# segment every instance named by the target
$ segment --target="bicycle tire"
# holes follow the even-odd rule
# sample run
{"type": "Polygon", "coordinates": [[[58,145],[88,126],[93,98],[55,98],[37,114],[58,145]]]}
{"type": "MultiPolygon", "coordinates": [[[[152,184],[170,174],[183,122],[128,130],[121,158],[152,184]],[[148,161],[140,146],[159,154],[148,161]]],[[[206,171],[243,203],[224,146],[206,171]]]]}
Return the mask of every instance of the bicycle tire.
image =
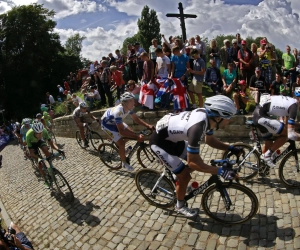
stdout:
{"type": "Polygon", "coordinates": [[[53,168],[53,181],[55,185],[56,189],[57,187],[57,192],[62,195],[64,199],[65,199],[69,202],[73,202],[74,201],[74,197],[73,192],[70,186],[65,178],[57,169],[53,168]]]}
{"type": "Polygon", "coordinates": [[[85,145],[84,147],[83,142],[81,138],[80,131],[76,131],[76,140],[79,145],[81,148],[85,148],[85,145]]]}
{"type": "MultiPolygon", "coordinates": [[[[256,176],[260,167],[260,158],[259,153],[255,150],[254,152],[250,154],[247,158],[249,159],[250,157],[250,162],[249,160],[244,162],[244,163],[241,167],[238,173],[240,181],[241,180],[247,180],[251,179],[256,176]],[[257,170],[251,169],[247,167],[250,163],[252,167],[254,164],[257,168],[257,170]]],[[[243,143],[236,143],[232,144],[234,147],[238,147],[242,148],[245,152],[245,154],[246,154],[253,149],[253,147],[247,144],[243,143]]],[[[222,159],[226,159],[228,154],[231,152],[229,151],[225,151],[223,154],[222,159]]],[[[236,156],[234,155],[233,154],[230,158],[230,160],[236,160],[236,156]]],[[[238,165],[244,158],[243,158],[236,164],[238,165]]]]}
{"type": "Polygon", "coordinates": [[[157,158],[155,154],[154,154],[150,148],[150,145],[146,143],[144,143],[144,146],[138,148],[137,153],[137,158],[140,165],[144,168],[146,168],[150,166],[153,166],[154,163],[156,163],[157,158]]]}
{"type": "Polygon", "coordinates": [[[214,220],[224,224],[231,225],[241,224],[245,222],[250,220],[257,213],[259,206],[259,202],[256,196],[253,191],[246,187],[240,184],[236,183],[225,182],[221,184],[222,186],[227,192],[230,198],[230,200],[233,204],[230,206],[230,210],[226,210],[225,203],[221,197],[220,188],[216,185],[210,186],[203,194],[201,204],[205,213],[214,220]],[[234,213],[232,209],[235,209],[234,213]]]}
{"type": "Polygon", "coordinates": [[[117,170],[123,167],[121,165],[122,163],[121,158],[120,158],[118,149],[113,145],[108,143],[103,143],[98,147],[98,151],[100,159],[105,165],[111,169],[116,170],[117,170]]]}
{"type": "Polygon", "coordinates": [[[297,172],[297,169],[295,165],[296,164],[295,159],[294,153],[296,152],[298,156],[298,162],[300,158],[300,149],[296,149],[296,150],[290,152],[281,160],[278,171],[279,177],[286,187],[291,188],[299,188],[300,186],[300,172],[297,172]]]}
{"type": "Polygon", "coordinates": [[[157,182],[159,177],[161,177],[161,173],[152,169],[146,169],[142,169],[137,172],[135,176],[135,182],[138,190],[143,197],[151,204],[157,207],[162,208],[166,208],[174,206],[176,199],[175,188],[173,183],[165,176],[161,179],[155,190],[155,194],[151,194],[151,191],[157,182]]]}
{"type": "Polygon", "coordinates": [[[104,142],[100,134],[96,132],[92,131],[91,131],[89,135],[89,140],[90,140],[92,145],[95,150],[97,150],[100,144],[102,144],[104,142]]]}

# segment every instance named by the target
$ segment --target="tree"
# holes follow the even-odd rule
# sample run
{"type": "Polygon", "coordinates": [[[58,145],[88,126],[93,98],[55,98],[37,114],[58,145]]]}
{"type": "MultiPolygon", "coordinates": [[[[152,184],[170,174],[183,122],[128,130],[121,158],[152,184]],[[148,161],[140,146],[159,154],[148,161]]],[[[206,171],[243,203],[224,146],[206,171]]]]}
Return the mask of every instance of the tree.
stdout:
{"type": "Polygon", "coordinates": [[[79,57],[81,52],[82,47],[82,43],[85,38],[86,40],[86,37],[84,36],[80,36],[80,34],[78,33],[68,38],[65,44],[66,53],[70,55],[74,55],[79,57]]]}
{"type": "Polygon", "coordinates": [[[139,29],[138,34],[140,39],[141,47],[142,47],[147,51],[151,44],[151,40],[155,38],[158,39],[158,43],[160,43],[161,38],[160,31],[160,24],[158,18],[156,14],[156,11],[152,10],[150,11],[149,7],[146,5],[143,9],[141,13],[141,18],[139,18],[137,23],[139,29]]]}
{"type": "Polygon", "coordinates": [[[134,36],[126,38],[123,42],[122,48],[121,49],[121,53],[125,55],[127,54],[127,47],[129,44],[134,45],[134,43],[139,41],[140,40],[139,38],[139,34],[135,34],[134,36]]]}

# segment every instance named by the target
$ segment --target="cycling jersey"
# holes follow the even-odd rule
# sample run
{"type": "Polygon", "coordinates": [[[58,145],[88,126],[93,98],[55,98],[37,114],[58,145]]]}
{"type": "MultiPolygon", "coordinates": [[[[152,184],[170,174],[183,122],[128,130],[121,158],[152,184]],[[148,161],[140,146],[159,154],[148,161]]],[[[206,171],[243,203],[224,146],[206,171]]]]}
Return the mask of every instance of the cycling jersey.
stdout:
{"type": "Polygon", "coordinates": [[[73,114],[73,118],[83,118],[86,113],[85,113],[80,110],[80,106],[78,106],[78,107],[74,109],[73,114]]]}
{"type": "Polygon", "coordinates": [[[199,154],[200,142],[205,135],[213,135],[213,130],[209,126],[208,116],[205,109],[196,109],[190,112],[182,112],[178,114],[168,114],[158,121],[156,127],[156,131],[151,135],[150,141],[151,149],[160,159],[173,173],[178,174],[183,170],[185,165],[179,158],[186,159],[187,153],[194,154],[199,154]]]}
{"type": "Polygon", "coordinates": [[[120,104],[116,106],[107,110],[106,111],[101,118],[102,124],[105,127],[109,129],[114,131],[118,131],[116,124],[122,124],[123,122],[123,118],[127,118],[125,117],[129,114],[134,114],[134,111],[128,111],[126,114],[122,105],[123,104],[120,104]]]}
{"type": "MultiPolygon", "coordinates": [[[[279,95],[277,96],[271,96],[271,101],[264,104],[262,108],[266,113],[267,115],[282,116],[291,116],[290,107],[295,103],[297,103],[297,100],[293,98],[286,96],[279,95]]],[[[292,118],[295,119],[295,118],[296,117],[292,118]]]]}
{"type": "Polygon", "coordinates": [[[51,138],[48,133],[48,132],[44,127],[42,134],[42,139],[39,139],[35,137],[33,129],[31,129],[27,132],[26,137],[26,142],[28,146],[29,149],[35,149],[37,145],[42,146],[46,145],[45,142],[46,141],[50,141],[51,139],[51,138]]]}
{"type": "Polygon", "coordinates": [[[26,128],[25,125],[22,125],[21,130],[20,128],[20,133],[22,136],[22,140],[25,141],[26,139],[26,133],[31,129],[32,125],[30,123],[29,128],[26,128]]]}
{"type": "Polygon", "coordinates": [[[45,121],[46,126],[50,125],[51,123],[50,122],[51,118],[49,114],[46,112],[44,112],[43,115],[42,119],[45,121]]]}

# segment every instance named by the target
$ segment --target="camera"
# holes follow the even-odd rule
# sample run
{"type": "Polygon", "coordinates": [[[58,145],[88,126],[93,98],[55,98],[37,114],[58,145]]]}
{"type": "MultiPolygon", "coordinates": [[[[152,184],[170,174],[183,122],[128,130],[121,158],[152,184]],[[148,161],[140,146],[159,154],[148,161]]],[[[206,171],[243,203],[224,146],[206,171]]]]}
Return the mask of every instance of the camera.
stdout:
{"type": "Polygon", "coordinates": [[[2,218],[0,218],[0,239],[3,239],[5,243],[9,246],[14,246],[14,237],[13,239],[12,234],[16,235],[16,231],[13,228],[9,227],[8,227],[7,231],[1,226],[2,218]]]}

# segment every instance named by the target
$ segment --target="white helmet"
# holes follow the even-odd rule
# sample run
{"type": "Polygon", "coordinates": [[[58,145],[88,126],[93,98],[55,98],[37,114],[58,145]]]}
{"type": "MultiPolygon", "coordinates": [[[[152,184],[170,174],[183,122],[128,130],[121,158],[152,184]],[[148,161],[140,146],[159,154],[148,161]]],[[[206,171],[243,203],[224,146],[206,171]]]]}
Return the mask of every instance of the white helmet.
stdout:
{"type": "Polygon", "coordinates": [[[85,102],[82,102],[79,104],[80,108],[86,108],[87,106],[85,102]]]}
{"type": "Polygon", "coordinates": [[[34,122],[32,126],[32,128],[35,133],[39,133],[43,132],[44,126],[41,122],[34,122]]]}
{"type": "Polygon", "coordinates": [[[125,92],[125,93],[121,95],[120,100],[121,102],[125,102],[131,99],[134,99],[135,98],[134,94],[133,94],[129,92],[125,92]]]}
{"type": "Polygon", "coordinates": [[[236,112],[237,111],[234,103],[229,97],[222,95],[218,95],[211,97],[207,98],[204,104],[205,109],[208,111],[208,115],[211,116],[219,117],[227,119],[230,119],[236,112]]]}
{"type": "Polygon", "coordinates": [[[23,124],[28,125],[32,122],[31,121],[29,118],[24,118],[23,120],[23,124]]]}
{"type": "Polygon", "coordinates": [[[18,127],[21,125],[19,124],[21,123],[17,122],[14,124],[18,127]]]}

